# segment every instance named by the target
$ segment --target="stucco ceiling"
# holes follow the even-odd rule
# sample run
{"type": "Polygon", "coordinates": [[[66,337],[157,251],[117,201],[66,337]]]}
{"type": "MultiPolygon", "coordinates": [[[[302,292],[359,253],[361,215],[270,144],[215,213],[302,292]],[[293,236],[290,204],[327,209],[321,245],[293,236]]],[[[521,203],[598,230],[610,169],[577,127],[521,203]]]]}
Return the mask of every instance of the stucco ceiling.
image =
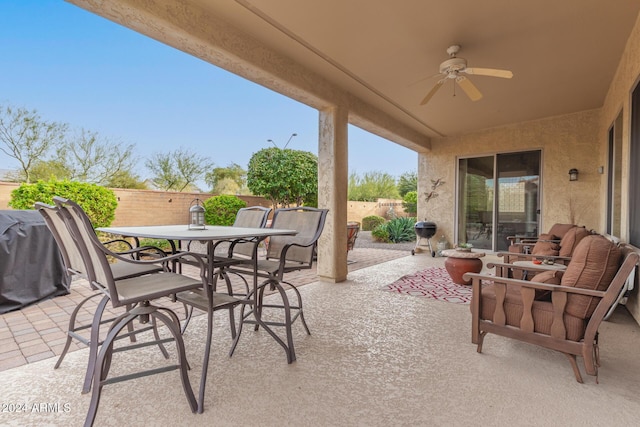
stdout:
{"type": "MultiPolygon", "coordinates": [[[[524,1],[494,0],[385,0],[179,0],[186,7],[195,7],[229,24],[271,50],[296,62],[406,125],[428,136],[449,136],[492,127],[597,108],[601,106],[640,8],[639,0],[546,0],[524,1]],[[515,76],[510,80],[481,76],[469,76],[485,97],[473,103],[459,88],[455,90],[450,80],[426,106],[420,106],[420,101],[439,78],[423,79],[436,73],[441,62],[448,58],[446,50],[453,43],[462,47],[458,56],[466,59],[470,67],[502,68],[512,70],[515,76]]],[[[93,0],[69,0],[75,3],[93,3],[93,0]]]]}

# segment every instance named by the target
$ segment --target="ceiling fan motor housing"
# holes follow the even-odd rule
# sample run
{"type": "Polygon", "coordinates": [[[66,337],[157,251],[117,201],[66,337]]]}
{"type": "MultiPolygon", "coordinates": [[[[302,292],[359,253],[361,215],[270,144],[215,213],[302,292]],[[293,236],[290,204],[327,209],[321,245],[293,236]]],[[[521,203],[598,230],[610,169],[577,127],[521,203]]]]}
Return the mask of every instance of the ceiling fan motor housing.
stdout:
{"type": "MultiPolygon", "coordinates": [[[[459,58],[455,57],[441,63],[439,70],[441,74],[449,75],[453,73],[459,72],[467,68],[467,61],[463,58],[459,58]]],[[[454,75],[452,76],[446,76],[452,78],[457,77],[454,75]]]]}

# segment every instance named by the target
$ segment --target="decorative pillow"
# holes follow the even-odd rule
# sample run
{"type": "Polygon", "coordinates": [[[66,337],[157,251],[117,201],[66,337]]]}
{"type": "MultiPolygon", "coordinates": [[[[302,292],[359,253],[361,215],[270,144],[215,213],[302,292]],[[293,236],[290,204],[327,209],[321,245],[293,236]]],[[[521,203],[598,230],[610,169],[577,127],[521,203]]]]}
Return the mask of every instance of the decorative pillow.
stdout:
{"type": "Polygon", "coordinates": [[[584,227],[577,227],[577,226],[568,230],[562,238],[560,245],[559,256],[566,257],[571,257],[575,249],[582,239],[591,234],[591,232],[584,227]]]}
{"type": "Polygon", "coordinates": [[[558,238],[563,238],[567,231],[568,231],[572,228],[576,227],[576,225],[572,224],[565,224],[555,223],[547,233],[552,234],[558,236],[558,238]]]}
{"type": "Polygon", "coordinates": [[[560,248],[560,244],[551,240],[558,240],[558,236],[551,234],[541,234],[538,238],[538,240],[533,248],[531,254],[535,255],[558,256],[560,248]]]}
{"type": "MultiPolygon", "coordinates": [[[[599,235],[589,235],[581,240],[574,252],[571,260],[562,277],[561,285],[596,290],[606,290],[613,279],[619,268],[622,254],[619,248],[612,242],[603,236],[599,235]]],[[[585,320],[591,316],[600,299],[583,295],[569,295],[565,312],[585,320]]]]}

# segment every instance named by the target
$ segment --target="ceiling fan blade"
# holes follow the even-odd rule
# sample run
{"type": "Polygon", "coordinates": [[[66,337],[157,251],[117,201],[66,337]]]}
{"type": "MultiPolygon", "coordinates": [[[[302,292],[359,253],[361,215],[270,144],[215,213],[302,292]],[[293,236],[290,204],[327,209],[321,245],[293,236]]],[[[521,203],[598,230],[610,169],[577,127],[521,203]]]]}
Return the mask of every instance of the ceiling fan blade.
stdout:
{"type": "Polygon", "coordinates": [[[408,86],[412,86],[423,81],[442,75],[441,73],[436,73],[422,78],[409,84],[408,86]]]}
{"type": "Polygon", "coordinates": [[[423,99],[420,104],[421,106],[426,104],[435,94],[445,82],[445,79],[440,79],[434,86],[430,91],[423,99]]]}
{"type": "Polygon", "coordinates": [[[465,73],[473,75],[478,75],[495,77],[504,78],[513,78],[513,73],[508,70],[495,69],[483,68],[466,68],[464,71],[465,73]]]}
{"type": "Polygon", "coordinates": [[[456,81],[466,94],[472,101],[476,101],[482,98],[482,94],[472,82],[467,78],[463,76],[457,76],[456,81]]]}

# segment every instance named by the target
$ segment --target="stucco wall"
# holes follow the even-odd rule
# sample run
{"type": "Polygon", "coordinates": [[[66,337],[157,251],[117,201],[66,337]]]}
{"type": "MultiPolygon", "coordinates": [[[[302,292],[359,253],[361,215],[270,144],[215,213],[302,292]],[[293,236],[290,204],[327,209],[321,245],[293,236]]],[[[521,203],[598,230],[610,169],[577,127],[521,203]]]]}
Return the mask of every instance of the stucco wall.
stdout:
{"type": "Polygon", "coordinates": [[[421,179],[419,190],[420,195],[430,191],[431,179],[442,179],[446,182],[437,189],[438,196],[426,203],[421,199],[417,217],[435,221],[438,225],[438,236],[444,234],[449,242],[454,242],[456,204],[455,200],[457,159],[461,157],[490,155],[500,153],[540,149],[542,153],[541,210],[541,230],[545,230],[557,222],[572,222],[600,231],[601,219],[598,190],[606,175],[598,174],[598,167],[604,164],[600,157],[601,145],[599,134],[600,109],[486,130],[460,136],[432,139],[432,151],[427,155],[421,155],[419,159],[419,172],[421,179]],[[579,169],[579,181],[569,182],[568,170],[572,168],[579,169]]]}
{"type": "MultiPolygon", "coordinates": [[[[628,227],[630,214],[638,216],[639,212],[629,212],[628,197],[630,186],[637,186],[639,183],[629,183],[630,120],[630,96],[638,81],[640,74],[640,16],[639,16],[624,51],[615,75],[606,97],[602,110],[599,137],[603,143],[600,155],[603,163],[607,156],[607,132],[620,112],[622,112],[622,165],[621,238],[627,241],[629,233],[628,227]]],[[[636,275],[636,286],[626,306],[639,324],[640,322],[640,302],[638,280],[636,275]]],[[[606,182],[601,182],[600,194],[607,194],[606,182]]],[[[603,213],[607,206],[602,202],[600,209],[603,213]]]]}

